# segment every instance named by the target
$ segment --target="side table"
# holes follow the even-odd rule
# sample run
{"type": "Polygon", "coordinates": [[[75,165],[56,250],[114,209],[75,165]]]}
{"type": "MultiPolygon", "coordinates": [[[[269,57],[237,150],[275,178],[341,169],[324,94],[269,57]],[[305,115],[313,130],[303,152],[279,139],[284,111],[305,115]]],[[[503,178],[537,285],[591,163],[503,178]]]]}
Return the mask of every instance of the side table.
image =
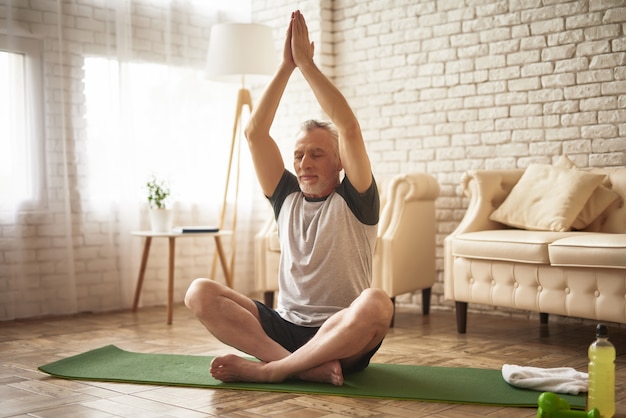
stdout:
{"type": "Polygon", "coordinates": [[[168,284],[167,313],[167,324],[171,326],[173,318],[174,275],[175,259],[175,243],[177,238],[202,237],[213,237],[214,239],[218,256],[226,282],[227,286],[232,287],[232,274],[227,260],[224,251],[221,238],[227,235],[232,235],[232,231],[225,230],[221,230],[217,232],[194,232],[190,233],[170,232],[134,231],[130,233],[134,236],[145,237],[144,245],[136,288],[134,297],[133,308],[133,312],[137,311],[140,295],[142,288],[151,244],[153,238],[167,238],[169,242],[168,284]]]}

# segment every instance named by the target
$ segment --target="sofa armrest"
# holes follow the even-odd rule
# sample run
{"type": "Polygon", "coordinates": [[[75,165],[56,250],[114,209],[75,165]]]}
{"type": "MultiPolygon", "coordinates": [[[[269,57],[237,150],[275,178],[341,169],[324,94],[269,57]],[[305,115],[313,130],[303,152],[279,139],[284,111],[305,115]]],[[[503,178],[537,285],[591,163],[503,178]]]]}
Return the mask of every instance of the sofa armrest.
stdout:
{"type": "Polygon", "coordinates": [[[524,170],[476,170],[464,173],[461,180],[464,195],[469,198],[468,208],[462,220],[455,230],[451,235],[454,236],[463,233],[485,230],[502,229],[504,226],[500,223],[489,220],[489,216],[503,202],[522,175],[524,170]]]}
{"type": "Polygon", "coordinates": [[[452,281],[453,265],[452,242],[456,236],[463,233],[487,230],[503,229],[505,225],[489,220],[489,216],[506,198],[523,173],[524,169],[514,169],[510,170],[472,170],[464,173],[461,180],[462,193],[469,198],[468,208],[462,220],[456,228],[444,241],[444,298],[454,300],[454,295],[452,281]]]}

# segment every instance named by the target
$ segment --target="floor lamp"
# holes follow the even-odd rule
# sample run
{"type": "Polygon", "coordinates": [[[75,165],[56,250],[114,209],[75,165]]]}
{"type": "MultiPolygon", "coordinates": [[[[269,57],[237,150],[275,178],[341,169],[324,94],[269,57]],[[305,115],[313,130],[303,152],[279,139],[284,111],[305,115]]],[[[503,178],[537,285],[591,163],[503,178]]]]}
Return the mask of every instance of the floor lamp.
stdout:
{"type": "MultiPolygon", "coordinates": [[[[276,56],[271,28],[265,25],[249,23],[226,23],[213,26],[211,30],[207,64],[207,78],[217,81],[242,83],[238,93],[225,183],[218,227],[223,231],[227,207],[227,201],[231,184],[234,183],[234,204],[231,228],[232,232],[231,243],[230,276],[233,277],[236,248],[237,208],[239,178],[239,151],[243,110],[246,105],[251,113],[252,103],[250,91],[245,87],[245,81],[266,79],[274,73],[276,56]],[[230,181],[234,172],[234,181],[230,181]]],[[[215,276],[217,261],[217,251],[214,255],[211,276],[215,276]]],[[[231,288],[234,283],[225,283],[231,288]]]]}

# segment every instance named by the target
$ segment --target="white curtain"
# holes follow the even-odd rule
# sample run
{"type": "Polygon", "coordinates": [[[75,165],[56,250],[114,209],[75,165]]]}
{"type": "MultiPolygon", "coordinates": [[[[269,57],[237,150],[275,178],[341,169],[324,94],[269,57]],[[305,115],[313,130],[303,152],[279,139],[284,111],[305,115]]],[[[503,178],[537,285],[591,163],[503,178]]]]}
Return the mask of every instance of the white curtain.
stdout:
{"type": "MultiPolygon", "coordinates": [[[[146,194],[143,185],[153,173],[169,182],[174,196],[175,224],[214,224],[218,222],[238,86],[207,81],[204,70],[211,25],[223,21],[249,21],[250,1],[212,2],[201,0],[80,0],[45,0],[34,2],[8,0],[7,19],[0,22],[0,113],[0,188],[0,320],[57,314],[129,308],[132,299],[141,251],[141,239],[131,236],[131,230],[149,229],[146,194]]],[[[243,242],[237,253],[237,270],[245,277],[237,283],[240,291],[249,291],[251,276],[244,266],[252,264],[251,241],[259,220],[252,217],[259,193],[243,146],[237,241],[243,242]]],[[[207,276],[213,257],[212,241],[193,238],[177,247],[177,300],[181,300],[188,282],[196,276],[207,276]]],[[[154,242],[142,301],[146,304],[165,303],[166,246],[154,242]]]]}

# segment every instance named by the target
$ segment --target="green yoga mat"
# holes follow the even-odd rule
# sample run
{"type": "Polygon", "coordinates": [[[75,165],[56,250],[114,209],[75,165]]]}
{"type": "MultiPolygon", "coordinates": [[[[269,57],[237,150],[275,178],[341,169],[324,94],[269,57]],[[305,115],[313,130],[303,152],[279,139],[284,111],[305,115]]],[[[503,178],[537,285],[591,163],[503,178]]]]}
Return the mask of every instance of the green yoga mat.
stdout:
{"type": "MultiPolygon", "coordinates": [[[[525,407],[537,407],[537,399],[541,392],[516,388],[507,384],[502,377],[500,370],[385,364],[371,364],[367,369],[346,377],[344,385],[340,387],[326,384],[296,381],[289,381],[278,384],[238,383],[224,383],[212,378],[207,370],[213,357],[184,355],[133,353],[111,345],[41,366],[40,370],[53,376],[68,379],[195,387],[298,393],[437,402],[525,407]]],[[[585,409],[585,396],[561,395],[576,409],[585,409]]]]}

